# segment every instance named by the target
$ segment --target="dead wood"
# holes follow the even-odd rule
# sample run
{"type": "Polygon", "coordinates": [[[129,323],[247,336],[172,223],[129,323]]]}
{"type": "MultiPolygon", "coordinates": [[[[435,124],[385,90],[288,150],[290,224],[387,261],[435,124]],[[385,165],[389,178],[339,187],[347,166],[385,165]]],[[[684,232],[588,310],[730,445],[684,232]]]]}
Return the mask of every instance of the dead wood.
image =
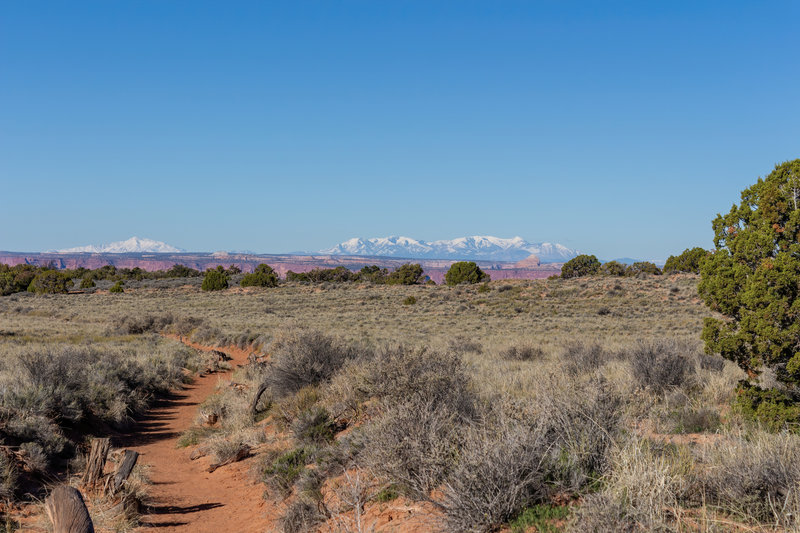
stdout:
{"type": "Polygon", "coordinates": [[[259,387],[255,394],[250,406],[250,412],[251,418],[255,419],[257,413],[257,409],[258,403],[262,395],[265,393],[269,386],[267,382],[263,382],[259,387]]]}
{"type": "Polygon", "coordinates": [[[111,484],[111,493],[116,494],[130,475],[139,457],[139,453],[132,450],[125,450],[123,459],[117,468],[111,484]]]}
{"type": "Polygon", "coordinates": [[[225,465],[234,463],[239,461],[249,456],[251,450],[250,446],[246,445],[242,445],[237,451],[234,455],[224,461],[210,465],[208,468],[209,473],[213,472],[220,467],[225,465]]]}
{"type": "Polygon", "coordinates": [[[110,447],[110,440],[107,438],[97,438],[92,440],[91,444],[91,448],[85,471],[81,481],[84,486],[90,487],[94,488],[102,478],[105,465],[110,447]]]}
{"type": "Polygon", "coordinates": [[[75,488],[65,485],[60,485],[54,489],[45,501],[46,512],[53,525],[54,533],[95,533],[92,521],[80,492],[75,488]]]}

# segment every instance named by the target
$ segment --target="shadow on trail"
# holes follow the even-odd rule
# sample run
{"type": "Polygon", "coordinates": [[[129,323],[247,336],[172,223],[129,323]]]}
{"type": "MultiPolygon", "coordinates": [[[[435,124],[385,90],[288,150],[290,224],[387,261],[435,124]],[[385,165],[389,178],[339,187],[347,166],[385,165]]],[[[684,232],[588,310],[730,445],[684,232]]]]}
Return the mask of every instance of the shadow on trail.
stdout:
{"type": "MultiPolygon", "coordinates": [[[[175,515],[192,513],[223,507],[223,504],[218,502],[214,502],[212,503],[208,503],[186,506],[164,505],[155,505],[148,508],[150,514],[154,515],[177,514],[175,515]]],[[[166,525],[162,522],[157,525],[166,525]]]]}
{"type": "Polygon", "coordinates": [[[175,439],[180,436],[180,432],[169,430],[170,422],[178,416],[177,407],[199,405],[193,401],[186,401],[189,395],[187,390],[179,390],[167,394],[160,397],[153,402],[147,412],[135,421],[130,430],[116,435],[112,439],[112,444],[116,447],[138,447],[169,439],[175,439]]]}

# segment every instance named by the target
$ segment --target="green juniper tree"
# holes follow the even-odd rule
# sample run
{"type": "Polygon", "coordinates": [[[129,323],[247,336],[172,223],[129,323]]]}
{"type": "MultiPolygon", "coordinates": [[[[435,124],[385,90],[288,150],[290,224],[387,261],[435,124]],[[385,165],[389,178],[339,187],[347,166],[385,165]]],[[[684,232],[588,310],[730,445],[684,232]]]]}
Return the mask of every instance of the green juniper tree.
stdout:
{"type": "Polygon", "coordinates": [[[706,318],[703,333],[707,349],[735,362],[753,378],[767,368],[771,369],[789,393],[797,390],[800,378],[800,158],[776,166],[770,174],[742,192],[740,205],[734,205],[728,214],[717,216],[713,222],[715,252],[702,262],[699,293],[711,309],[720,313],[723,318],[706,318]]]}
{"type": "Polygon", "coordinates": [[[206,271],[201,287],[202,290],[207,291],[223,290],[228,288],[228,276],[225,270],[222,266],[219,266],[215,269],[210,269],[206,271]]]}
{"type": "Polygon", "coordinates": [[[699,274],[701,263],[710,255],[709,251],[699,247],[684,250],[679,256],[670,256],[665,263],[663,270],[664,274],[681,273],[692,273],[699,274]]]}
{"type": "Polygon", "coordinates": [[[239,286],[246,287],[250,286],[263,287],[278,287],[278,277],[273,268],[266,264],[262,263],[256,267],[253,273],[244,274],[239,286]]]}
{"type": "Polygon", "coordinates": [[[489,275],[482,271],[475,262],[459,262],[453,263],[445,275],[445,280],[446,284],[451,286],[466,283],[473,284],[491,280],[489,275]]]}
{"type": "Polygon", "coordinates": [[[561,273],[561,277],[565,279],[577,277],[581,277],[596,274],[600,271],[601,264],[597,258],[593,255],[582,254],[575,257],[566,262],[562,267],[561,273]]]}

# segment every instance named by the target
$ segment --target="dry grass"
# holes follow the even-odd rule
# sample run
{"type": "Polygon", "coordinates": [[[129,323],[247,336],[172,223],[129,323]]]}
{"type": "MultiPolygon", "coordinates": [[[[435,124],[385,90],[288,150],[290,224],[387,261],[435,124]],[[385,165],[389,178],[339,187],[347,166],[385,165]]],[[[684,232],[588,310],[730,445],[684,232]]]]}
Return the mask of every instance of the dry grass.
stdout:
{"type": "Polygon", "coordinates": [[[477,287],[383,286],[351,283],[287,284],[275,289],[237,289],[205,294],[195,286],[128,285],[123,295],[83,294],[32,297],[24,293],[0,299],[0,349],[7,355],[37,344],[76,346],[88,342],[140,343],[144,332],[164,327],[200,342],[260,348],[268,362],[236,371],[233,380],[238,386],[223,388],[202,407],[205,418],[213,414],[214,430],[195,430],[191,437],[222,458],[240,446],[263,440],[263,423],[278,429],[282,448],[261,459],[259,473],[277,497],[287,497],[284,530],[331,529],[368,530],[371,524],[363,520],[372,489],[391,486],[437,507],[446,528],[452,531],[489,531],[507,524],[529,507],[559,505],[570,499],[579,501],[569,524],[575,531],[637,531],[720,530],[716,523],[780,531],[798,527],[798,436],[765,434],[744,426],[729,410],[736,381],[743,376],[735,365],[701,354],[698,341],[703,317],[709,314],[696,296],[697,277],[679,276],[495,282],[477,287]],[[252,419],[248,408],[253,391],[265,381],[271,385],[252,419]],[[357,472],[367,472],[344,487],[330,481],[357,472]],[[322,495],[338,493],[335,506],[322,495]],[[402,305],[411,296],[415,305],[402,305]]]}

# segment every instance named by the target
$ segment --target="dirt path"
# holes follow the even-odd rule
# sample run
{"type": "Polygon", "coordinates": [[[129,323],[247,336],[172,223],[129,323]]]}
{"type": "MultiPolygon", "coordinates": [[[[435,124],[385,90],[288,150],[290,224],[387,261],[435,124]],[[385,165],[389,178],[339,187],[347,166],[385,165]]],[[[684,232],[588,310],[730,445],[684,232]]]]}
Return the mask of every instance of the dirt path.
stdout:
{"type": "MultiPolygon", "coordinates": [[[[230,374],[215,373],[197,378],[189,385],[156,403],[130,433],[115,439],[114,446],[134,449],[142,454],[140,462],[150,466],[149,475],[152,482],[149,493],[153,503],[149,513],[143,516],[141,531],[157,528],[159,532],[260,532],[273,530],[267,516],[269,507],[262,497],[263,487],[254,483],[248,475],[249,460],[220,468],[211,474],[206,471],[211,460],[204,458],[193,461],[189,459],[191,448],[177,448],[176,443],[181,433],[194,424],[198,405],[213,393],[218,382],[230,380],[230,374]]],[[[230,356],[234,367],[245,363],[249,352],[235,348],[216,348],[230,356]]],[[[204,350],[212,349],[179,339],[193,348],[204,350]]]]}

